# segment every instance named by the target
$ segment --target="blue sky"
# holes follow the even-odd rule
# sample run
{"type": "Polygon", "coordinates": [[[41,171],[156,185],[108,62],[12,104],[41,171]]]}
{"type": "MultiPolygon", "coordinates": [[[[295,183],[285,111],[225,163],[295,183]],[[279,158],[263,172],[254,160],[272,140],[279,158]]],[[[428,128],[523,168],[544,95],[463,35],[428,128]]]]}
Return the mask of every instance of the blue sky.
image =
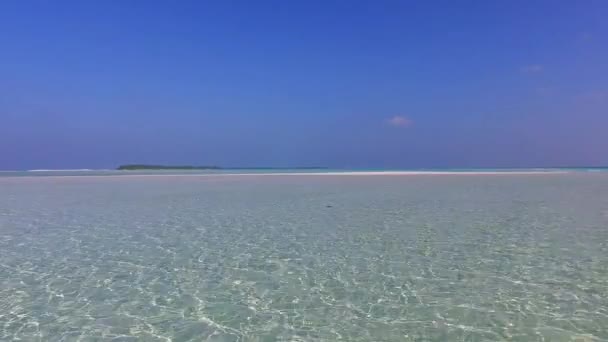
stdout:
{"type": "Polygon", "coordinates": [[[61,168],[108,168],[123,163],[211,164],[226,166],[299,166],[316,165],[351,168],[506,167],[577,165],[608,165],[608,1],[100,1],[0,1],[0,169],[61,168]]]}

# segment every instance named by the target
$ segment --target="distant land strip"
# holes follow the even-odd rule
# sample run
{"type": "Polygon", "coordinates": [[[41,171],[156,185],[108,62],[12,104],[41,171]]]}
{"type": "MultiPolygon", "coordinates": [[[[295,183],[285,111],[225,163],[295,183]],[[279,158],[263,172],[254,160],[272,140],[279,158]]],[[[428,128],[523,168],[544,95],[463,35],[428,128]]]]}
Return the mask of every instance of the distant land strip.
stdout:
{"type": "Polygon", "coordinates": [[[309,166],[299,167],[231,167],[225,168],[217,166],[203,166],[181,165],[162,165],[140,164],[127,164],[121,165],[116,170],[223,170],[221,169],[230,170],[314,170],[318,169],[320,170],[329,169],[326,167],[309,166]]]}
{"type": "Polygon", "coordinates": [[[221,169],[217,166],[202,166],[180,165],[175,166],[165,165],[160,165],[138,164],[126,164],[124,165],[120,165],[116,170],[206,170],[221,169]]]}

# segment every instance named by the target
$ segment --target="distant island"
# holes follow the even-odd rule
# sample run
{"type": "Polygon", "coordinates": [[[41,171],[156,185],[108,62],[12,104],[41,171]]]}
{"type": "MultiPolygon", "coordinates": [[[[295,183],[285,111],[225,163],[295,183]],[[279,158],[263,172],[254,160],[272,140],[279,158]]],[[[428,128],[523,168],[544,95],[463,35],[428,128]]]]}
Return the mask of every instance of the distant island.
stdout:
{"type": "Polygon", "coordinates": [[[228,170],[314,170],[316,169],[323,170],[328,168],[326,167],[306,166],[302,167],[231,167],[225,168],[217,166],[202,166],[180,165],[175,166],[167,165],[134,164],[126,164],[124,165],[120,165],[116,170],[223,170],[221,169],[228,170]]]}
{"type": "Polygon", "coordinates": [[[124,165],[120,165],[116,170],[213,170],[220,169],[220,167],[214,166],[195,166],[185,165],[175,166],[159,165],[137,164],[128,164],[124,165]]]}

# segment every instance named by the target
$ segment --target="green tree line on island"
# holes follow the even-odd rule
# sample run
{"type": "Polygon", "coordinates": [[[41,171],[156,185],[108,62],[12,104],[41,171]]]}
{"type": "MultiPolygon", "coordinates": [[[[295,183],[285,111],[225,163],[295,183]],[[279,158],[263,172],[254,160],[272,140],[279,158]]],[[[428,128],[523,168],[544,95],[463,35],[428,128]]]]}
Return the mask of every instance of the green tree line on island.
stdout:
{"type": "Polygon", "coordinates": [[[217,169],[221,168],[217,166],[202,166],[180,165],[175,166],[161,165],[137,164],[127,164],[125,165],[120,165],[116,170],[202,170],[217,169]]]}

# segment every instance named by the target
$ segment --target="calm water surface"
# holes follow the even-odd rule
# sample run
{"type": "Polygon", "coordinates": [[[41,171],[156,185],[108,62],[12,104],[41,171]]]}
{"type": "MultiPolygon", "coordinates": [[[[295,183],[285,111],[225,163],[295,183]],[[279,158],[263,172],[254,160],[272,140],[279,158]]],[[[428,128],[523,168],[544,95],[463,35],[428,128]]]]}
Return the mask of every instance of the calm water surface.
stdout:
{"type": "Polygon", "coordinates": [[[56,177],[0,177],[0,341],[353,341],[608,341],[608,173],[574,173],[539,175],[344,176],[56,177]]]}

